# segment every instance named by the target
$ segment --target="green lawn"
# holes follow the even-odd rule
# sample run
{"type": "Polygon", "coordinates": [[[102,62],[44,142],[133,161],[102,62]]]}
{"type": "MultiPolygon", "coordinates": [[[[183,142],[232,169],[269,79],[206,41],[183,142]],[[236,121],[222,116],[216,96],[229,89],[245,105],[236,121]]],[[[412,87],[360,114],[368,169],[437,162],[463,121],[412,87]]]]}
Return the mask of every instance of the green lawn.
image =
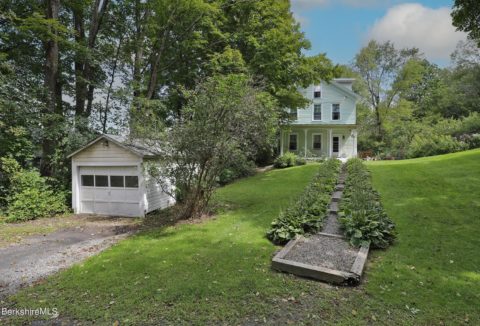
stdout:
{"type": "Polygon", "coordinates": [[[373,252],[366,270],[366,282],[358,288],[339,288],[275,272],[270,269],[271,258],[276,249],[263,235],[282,207],[304,188],[319,166],[311,165],[268,172],[235,183],[219,190],[217,196],[220,201],[227,203],[229,208],[214,219],[198,224],[185,224],[146,232],[124,241],[102,254],[47,280],[44,284],[23,291],[7,302],[18,307],[57,307],[62,317],[109,325],[116,319],[125,324],[159,324],[163,322],[174,324],[307,324],[315,325],[322,323],[347,325],[358,324],[459,324],[468,321],[471,325],[480,324],[480,256],[478,252],[480,245],[480,217],[480,150],[438,157],[397,162],[370,162],[375,187],[380,191],[387,211],[398,226],[399,241],[388,250],[373,252]]]}

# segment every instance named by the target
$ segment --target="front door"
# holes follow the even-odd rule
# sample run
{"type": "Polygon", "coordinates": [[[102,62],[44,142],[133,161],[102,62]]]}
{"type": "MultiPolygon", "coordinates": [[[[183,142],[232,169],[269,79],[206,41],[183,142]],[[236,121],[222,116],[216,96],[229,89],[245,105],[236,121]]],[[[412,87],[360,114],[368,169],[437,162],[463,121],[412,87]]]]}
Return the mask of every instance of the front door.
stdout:
{"type": "Polygon", "coordinates": [[[340,137],[338,136],[333,136],[332,139],[332,154],[334,157],[338,157],[339,156],[340,142],[340,137]]]}

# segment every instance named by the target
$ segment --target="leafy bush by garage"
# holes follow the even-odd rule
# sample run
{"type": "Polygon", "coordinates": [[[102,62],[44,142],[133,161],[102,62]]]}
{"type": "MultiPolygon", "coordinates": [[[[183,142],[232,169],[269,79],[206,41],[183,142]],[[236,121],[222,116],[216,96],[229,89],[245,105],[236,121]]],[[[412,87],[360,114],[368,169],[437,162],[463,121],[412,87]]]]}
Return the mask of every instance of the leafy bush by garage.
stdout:
{"type": "Polygon", "coordinates": [[[322,228],[330,200],[330,198],[335,186],[340,167],[340,162],[334,158],[321,164],[319,170],[313,179],[298,198],[287,208],[281,212],[277,219],[272,222],[270,230],[267,233],[267,238],[276,244],[284,244],[299,235],[318,232],[322,228]]]}
{"type": "Polygon", "coordinates": [[[7,208],[6,211],[6,222],[17,222],[31,220],[44,217],[50,217],[58,214],[65,213],[68,209],[65,204],[67,195],[63,192],[54,192],[46,182],[45,178],[41,177],[38,171],[33,169],[29,170],[22,169],[18,163],[13,158],[1,158],[1,165],[2,174],[8,179],[9,188],[5,199],[7,208]]]}
{"type": "Polygon", "coordinates": [[[381,203],[379,193],[372,188],[369,172],[360,159],[351,159],[346,164],[347,175],[345,183],[345,187],[340,205],[340,222],[346,237],[349,239],[351,244],[355,246],[359,246],[369,242],[373,248],[385,248],[394,242],[396,237],[395,224],[387,215],[381,203]]]}

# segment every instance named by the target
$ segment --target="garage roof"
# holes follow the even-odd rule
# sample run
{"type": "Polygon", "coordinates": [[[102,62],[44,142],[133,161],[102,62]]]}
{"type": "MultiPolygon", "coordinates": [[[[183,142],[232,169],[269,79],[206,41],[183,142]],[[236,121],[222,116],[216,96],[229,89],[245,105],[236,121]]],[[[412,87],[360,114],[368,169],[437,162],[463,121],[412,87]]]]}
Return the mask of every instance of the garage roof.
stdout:
{"type": "Polygon", "coordinates": [[[94,144],[103,139],[108,140],[140,157],[154,157],[160,155],[161,152],[157,145],[154,145],[152,140],[151,144],[147,144],[150,142],[144,140],[132,139],[125,136],[107,134],[103,134],[98,137],[86,145],[74,152],[67,156],[67,158],[70,158],[94,144]]]}

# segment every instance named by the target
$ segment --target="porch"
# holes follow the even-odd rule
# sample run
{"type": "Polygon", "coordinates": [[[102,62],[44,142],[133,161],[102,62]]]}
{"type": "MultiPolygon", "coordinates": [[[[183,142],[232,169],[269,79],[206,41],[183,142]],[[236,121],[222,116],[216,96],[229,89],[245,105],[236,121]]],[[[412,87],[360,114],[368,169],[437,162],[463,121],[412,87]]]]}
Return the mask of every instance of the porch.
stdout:
{"type": "Polygon", "coordinates": [[[331,157],[346,158],[357,157],[357,131],[355,126],[341,127],[315,127],[293,126],[288,129],[281,130],[280,141],[280,156],[287,152],[292,152],[299,156],[307,158],[327,158],[331,157]]]}

